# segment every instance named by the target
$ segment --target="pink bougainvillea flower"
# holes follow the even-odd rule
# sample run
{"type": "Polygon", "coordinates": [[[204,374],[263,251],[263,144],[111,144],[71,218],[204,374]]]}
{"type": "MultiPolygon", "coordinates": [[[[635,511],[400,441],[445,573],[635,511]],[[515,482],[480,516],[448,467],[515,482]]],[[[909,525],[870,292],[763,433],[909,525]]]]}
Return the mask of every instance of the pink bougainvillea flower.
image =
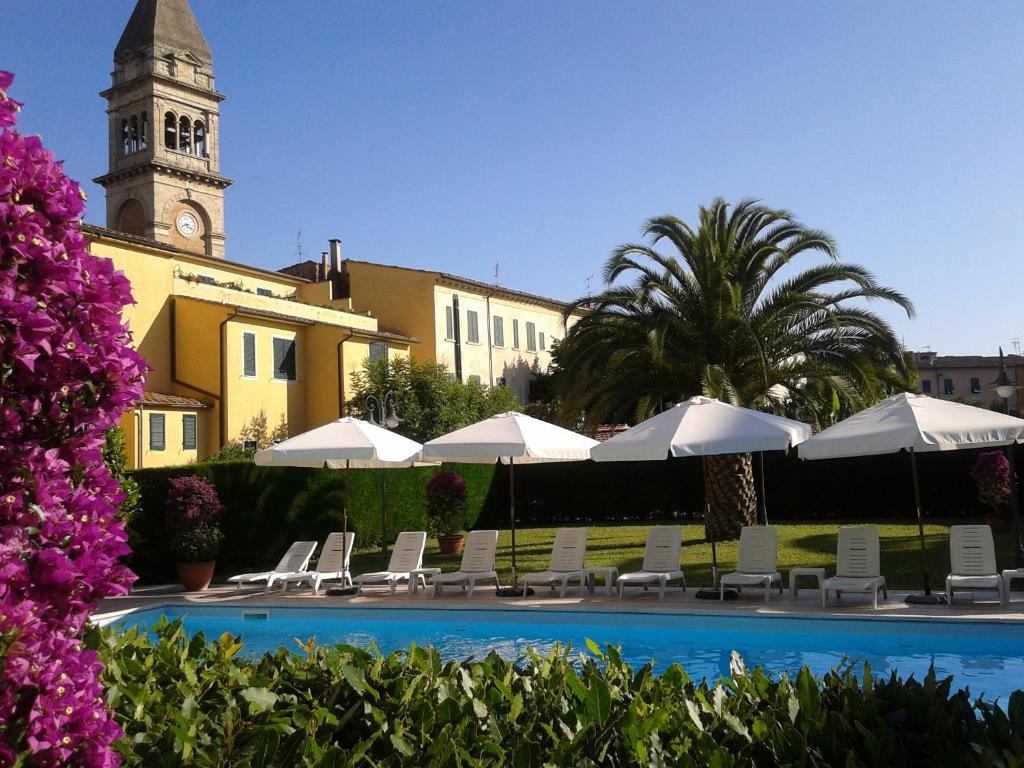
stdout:
{"type": "Polygon", "coordinates": [[[0,71],[0,287],[0,768],[11,765],[113,767],[122,761],[113,744],[122,735],[105,704],[100,679],[102,667],[94,653],[81,648],[81,631],[99,598],[126,593],[135,576],[118,561],[128,552],[124,528],[115,515],[122,492],[103,464],[100,450],[105,434],[140,397],[147,364],[130,346],[130,334],[120,315],[132,300],[128,282],[107,260],[90,255],[79,225],[84,205],[80,189],[36,137],[25,137],[12,130],[20,105],[7,95],[14,76],[0,71]]]}

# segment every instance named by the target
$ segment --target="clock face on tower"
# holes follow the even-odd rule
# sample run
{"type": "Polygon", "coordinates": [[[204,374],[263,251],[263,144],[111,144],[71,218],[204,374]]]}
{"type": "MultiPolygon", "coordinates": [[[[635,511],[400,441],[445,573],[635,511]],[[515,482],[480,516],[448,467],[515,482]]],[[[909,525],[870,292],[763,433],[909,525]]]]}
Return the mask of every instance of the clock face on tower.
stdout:
{"type": "Polygon", "coordinates": [[[176,227],[180,234],[187,237],[194,235],[198,230],[198,221],[194,215],[186,212],[179,215],[176,220],[176,227]]]}

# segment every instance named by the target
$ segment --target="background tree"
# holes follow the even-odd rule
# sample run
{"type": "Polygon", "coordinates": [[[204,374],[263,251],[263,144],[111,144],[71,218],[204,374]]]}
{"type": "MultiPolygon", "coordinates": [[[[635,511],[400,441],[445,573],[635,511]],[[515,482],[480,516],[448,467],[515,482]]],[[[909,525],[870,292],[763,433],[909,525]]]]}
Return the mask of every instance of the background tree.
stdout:
{"type": "MultiPolygon", "coordinates": [[[[695,228],[673,215],[650,219],[643,230],[651,244],[625,244],[614,251],[603,269],[604,291],[578,300],[568,308],[587,310],[558,346],[556,363],[563,408],[583,411],[588,423],[625,420],[634,423],[690,396],[702,394],[741,406],[791,414],[823,424],[843,413],[857,411],[905,385],[908,374],[903,349],[888,323],[864,306],[864,300],[883,300],[914,314],[911,302],[903,294],[879,284],[863,266],[838,262],[836,244],[827,233],[804,226],[789,213],[746,199],[732,206],[720,198],[700,210],[695,228]],[[826,260],[796,272],[794,262],[800,256],[819,256],[826,260]],[[654,247],[665,242],[675,253],[665,256],[654,247]]],[[[708,492],[712,513],[707,524],[717,538],[736,537],[741,526],[756,521],[756,504],[750,454],[710,458],[708,492]]]]}
{"type": "Polygon", "coordinates": [[[463,383],[453,378],[444,365],[433,362],[419,363],[407,357],[397,357],[389,360],[365,361],[362,370],[352,375],[353,396],[348,402],[349,413],[365,419],[370,416],[366,400],[372,395],[382,401],[388,392],[395,392],[398,413],[402,421],[395,431],[418,442],[424,442],[497,413],[523,410],[521,405],[511,390],[501,386],[490,387],[473,382],[463,383]]]}

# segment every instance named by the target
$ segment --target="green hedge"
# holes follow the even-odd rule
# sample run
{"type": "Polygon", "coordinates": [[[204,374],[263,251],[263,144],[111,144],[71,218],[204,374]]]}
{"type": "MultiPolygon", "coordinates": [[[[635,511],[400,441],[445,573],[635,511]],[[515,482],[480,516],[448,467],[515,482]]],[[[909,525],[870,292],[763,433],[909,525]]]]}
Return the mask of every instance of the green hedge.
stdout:
{"type": "Polygon", "coordinates": [[[284,650],[255,659],[244,658],[242,644],[228,633],[210,644],[200,634],[190,639],[179,622],[160,621],[151,635],[92,630],[86,640],[101,653],[109,702],[126,735],[119,745],[127,766],[380,767],[514,766],[640,767],[655,766],[765,768],[772,766],[1024,766],[1024,692],[1014,692],[1003,710],[936,679],[931,671],[922,682],[841,670],[817,679],[805,668],[793,678],[772,678],[733,657],[731,678],[718,685],[692,681],[677,664],[656,677],[648,664],[635,671],[610,647],[581,660],[560,649],[545,657],[531,652],[516,664],[494,655],[464,662],[444,662],[436,650],[417,648],[385,657],[354,647],[321,648],[308,641],[304,656],[284,650]]]}
{"type": "MultiPolygon", "coordinates": [[[[188,465],[180,467],[136,470],[131,473],[140,488],[140,510],[130,522],[129,530],[133,551],[131,565],[143,581],[165,580],[174,576],[174,564],[166,548],[165,506],[169,478],[196,474],[212,482],[225,506],[224,524],[225,543],[218,561],[218,571],[224,573],[271,567],[291,541],[302,539],[322,541],[329,532],[342,530],[342,498],[349,475],[349,528],[356,533],[356,547],[379,546],[381,537],[380,480],[383,473],[387,488],[387,537],[390,542],[400,530],[426,530],[425,484],[440,469],[431,467],[390,470],[322,470],[258,467],[247,461],[188,465]]],[[[469,490],[468,527],[472,527],[492,504],[505,504],[491,494],[494,467],[489,465],[454,465],[447,467],[465,476],[469,490]]]]}

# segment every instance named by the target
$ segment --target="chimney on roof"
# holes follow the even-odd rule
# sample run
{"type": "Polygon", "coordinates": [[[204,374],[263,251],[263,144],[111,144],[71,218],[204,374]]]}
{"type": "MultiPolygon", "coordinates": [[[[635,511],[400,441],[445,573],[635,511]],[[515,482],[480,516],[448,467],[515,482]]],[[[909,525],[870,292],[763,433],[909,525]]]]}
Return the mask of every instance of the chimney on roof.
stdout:
{"type": "Polygon", "coordinates": [[[332,298],[340,298],[343,296],[342,273],[342,244],[340,239],[335,238],[329,240],[330,260],[330,270],[329,275],[332,285],[332,298]]]}
{"type": "Polygon", "coordinates": [[[329,256],[327,251],[321,251],[321,260],[320,269],[318,275],[318,281],[324,281],[328,279],[329,269],[329,256]]]}

